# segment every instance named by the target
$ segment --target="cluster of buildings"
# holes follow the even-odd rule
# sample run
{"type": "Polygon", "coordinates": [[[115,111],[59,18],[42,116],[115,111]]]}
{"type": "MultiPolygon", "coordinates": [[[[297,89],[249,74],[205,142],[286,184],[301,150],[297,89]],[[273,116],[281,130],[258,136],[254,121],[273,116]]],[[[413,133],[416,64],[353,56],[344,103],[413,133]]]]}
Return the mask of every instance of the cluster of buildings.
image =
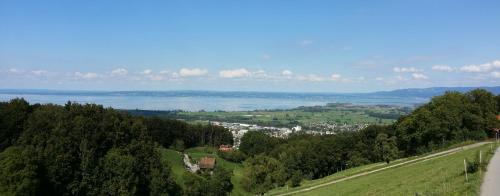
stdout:
{"type": "Polygon", "coordinates": [[[356,131],[365,128],[370,124],[353,124],[321,123],[311,123],[307,125],[305,129],[300,126],[296,126],[292,128],[280,127],[261,126],[254,124],[235,123],[223,122],[211,121],[210,124],[224,127],[231,131],[233,137],[234,143],[234,147],[238,148],[240,144],[240,141],[244,134],[249,131],[261,131],[268,135],[273,137],[284,138],[288,137],[291,133],[300,132],[311,134],[317,134],[322,135],[335,134],[336,132],[347,131],[356,131]]]}
{"type": "Polygon", "coordinates": [[[231,132],[233,136],[234,143],[234,147],[237,148],[239,147],[240,141],[244,134],[249,131],[261,131],[273,137],[277,137],[284,138],[288,137],[288,135],[295,132],[302,131],[302,127],[298,126],[291,128],[279,127],[261,126],[253,124],[235,123],[222,122],[212,121],[211,124],[224,127],[231,131],[231,132]]]}
{"type": "Polygon", "coordinates": [[[370,125],[370,124],[365,123],[353,124],[342,123],[344,124],[336,123],[321,123],[317,122],[319,123],[310,123],[303,126],[308,130],[315,130],[312,132],[315,132],[321,134],[334,134],[335,132],[356,131],[363,129],[370,125]]]}

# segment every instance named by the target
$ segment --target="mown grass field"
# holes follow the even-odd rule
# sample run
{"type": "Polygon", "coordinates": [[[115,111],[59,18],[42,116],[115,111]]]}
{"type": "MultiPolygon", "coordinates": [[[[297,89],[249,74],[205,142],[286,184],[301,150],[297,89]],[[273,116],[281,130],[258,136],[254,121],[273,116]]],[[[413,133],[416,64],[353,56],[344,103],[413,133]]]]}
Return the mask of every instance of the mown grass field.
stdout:
{"type": "MultiPolygon", "coordinates": [[[[242,164],[230,162],[223,159],[219,157],[216,153],[216,149],[212,148],[204,147],[197,147],[195,148],[186,149],[184,153],[187,153],[193,160],[198,160],[202,157],[206,156],[215,157],[217,162],[216,164],[225,168],[233,171],[233,175],[231,179],[233,185],[233,189],[231,195],[239,196],[242,195],[251,195],[242,189],[241,185],[242,173],[242,164]]],[[[173,174],[174,179],[176,183],[183,187],[184,183],[183,176],[186,171],[183,164],[182,156],[184,156],[180,152],[170,149],[161,148],[160,150],[162,154],[162,159],[167,162],[170,166],[173,174]]]]}
{"type": "MultiPolygon", "coordinates": [[[[298,194],[296,195],[417,195],[478,195],[484,172],[478,172],[468,175],[469,181],[465,182],[464,169],[464,158],[472,159],[480,149],[483,153],[485,160],[491,157],[489,144],[479,147],[459,152],[450,155],[413,163],[352,179],[298,194]]],[[[352,171],[347,170],[344,172],[352,172],[356,173],[367,167],[378,167],[372,164],[358,168],[353,168],[352,171]]],[[[331,180],[321,179],[319,180],[330,181],[336,177],[334,175],[329,177],[331,180]]],[[[341,175],[340,173],[335,175],[341,175]]]]}
{"type": "Polygon", "coordinates": [[[468,145],[476,143],[472,141],[467,141],[465,142],[459,143],[448,147],[431,152],[416,156],[397,159],[392,161],[388,164],[384,162],[374,163],[357,167],[347,169],[323,178],[312,180],[303,180],[300,186],[291,188],[286,186],[284,187],[279,187],[275,189],[269,191],[268,194],[272,195],[276,195],[294,191],[307,188],[325,183],[358,174],[378,169],[385,167],[394,165],[403,162],[412,160],[446,150],[468,145]]]}

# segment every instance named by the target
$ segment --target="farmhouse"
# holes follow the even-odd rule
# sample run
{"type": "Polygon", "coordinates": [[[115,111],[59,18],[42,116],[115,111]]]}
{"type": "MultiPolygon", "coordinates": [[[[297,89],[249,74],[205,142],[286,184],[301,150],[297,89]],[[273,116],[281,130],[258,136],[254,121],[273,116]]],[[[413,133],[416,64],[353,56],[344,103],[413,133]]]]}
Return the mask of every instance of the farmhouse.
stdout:
{"type": "Polygon", "coordinates": [[[209,170],[214,169],[216,161],[217,160],[213,157],[202,157],[199,162],[199,167],[200,169],[204,169],[209,170]]]}
{"type": "Polygon", "coordinates": [[[233,150],[233,147],[230,145],[220,145],[219,150],[219,151],[224,152],[229,152],[233,150]]]}

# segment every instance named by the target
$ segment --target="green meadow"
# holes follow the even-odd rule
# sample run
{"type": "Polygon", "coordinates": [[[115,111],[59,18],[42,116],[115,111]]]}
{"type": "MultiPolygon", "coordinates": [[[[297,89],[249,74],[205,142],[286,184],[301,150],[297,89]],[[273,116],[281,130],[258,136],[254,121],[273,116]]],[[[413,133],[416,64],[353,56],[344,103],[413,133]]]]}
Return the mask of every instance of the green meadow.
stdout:
{"type": "MultiPolygon", "coordinates": [[[[468,181],[466,181],[464,173],[464,159],[473,160],[480,150],[483,155],[483,161],[487,162],[491,157],[490,145],[486,144],[475,148],[440,157],[423,160],[359,177],[351,179],[297,194],[295,195],[418,195],[479,195],[480,187],[485,171],[480,171],[468,174],[468,181]]],[[[312,181],[304,182],[302,186],[297,188],[288,190],[282,188],[270,191],[270,195],[275,195],[306,188],[351,175],[384,167],[379,163],[346,170],[324,178],[312,181]]],[[[404,160],[400,160],[390,164],[395,164],[404,160]]]]}

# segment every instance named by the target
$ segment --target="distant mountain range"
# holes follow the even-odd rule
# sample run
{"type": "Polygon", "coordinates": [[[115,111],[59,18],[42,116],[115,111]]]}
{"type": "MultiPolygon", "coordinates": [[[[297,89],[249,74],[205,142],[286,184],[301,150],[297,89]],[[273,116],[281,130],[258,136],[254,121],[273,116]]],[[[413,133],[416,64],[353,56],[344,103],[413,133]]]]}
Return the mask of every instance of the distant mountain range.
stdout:
{"type": "Polygon", "coordinates": [[[429,98],[435,96],[441,95],[448,91],[468,92],[468,91],[480,88],[480,89],[484,89],[491,92],[496,95],[500,94],[500,86],[497,86],[493,87],[442,87],[420,88],[415,88],[401,89],[389,91],[382,91],[370,93],[366,94],[385,96],[406,97],[416,97],[429,98]]]}

